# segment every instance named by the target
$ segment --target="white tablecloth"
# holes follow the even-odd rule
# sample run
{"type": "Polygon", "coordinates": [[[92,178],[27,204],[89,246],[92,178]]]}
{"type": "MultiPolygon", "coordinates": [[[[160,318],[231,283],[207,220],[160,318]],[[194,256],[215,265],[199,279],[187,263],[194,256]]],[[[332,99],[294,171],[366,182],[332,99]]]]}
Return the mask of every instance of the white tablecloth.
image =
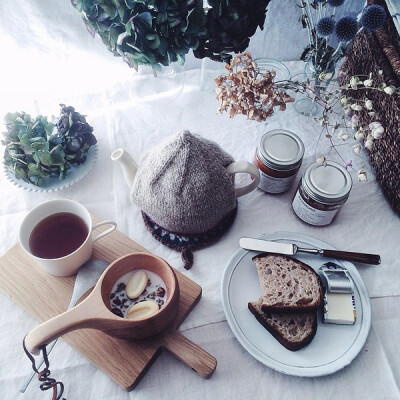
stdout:
{"type": "MultiPolygon", "coordinates": [[[[398,360],[400,356],[400,266],[398,245],[400,237],[399,218],[391,209],[374,179],[366,158],[354,155],[350,149],[343,148],[343,154],[359,168],[363,166],[369,170],[370,181],[364,185],[355,182],[350,198],[332,225],[322,228],[305,225],[292,212],[291,201],[295,188],[283,195],[273,196],[257,190],[239,200],[239,211],[233,226],[217,244],[195,252],[194,266],[189,272],[183,269],[180,255],[157,242],[144,227],[138,208],[129,202],[128,191],[118,165],[113,165],[109,155],[114,148],[123,147],[137,160],[165,137],[183,129],[188,129],[218,143],[237,160],[251,161],[258,141],[266,130],[280,127],[294,131],[304,140],[306,152],[300,174],[325,145],[315,148],[317,129],[310,119],[297,114],[292,107],[270,119],[267,125],[217,114],[213,79],[222,66],[208,61],[203,63],[190,57],[186,68],[173,80],[162,74],[157,80],[152,76],[138,76],[119,59],[112,56],[98,40],[91,39],[77,14],[66,0],[44,4],[38,0],[28,2],[3,0],[0,5],[0,38],[3,52],[0,82],[0,119],[9,111],[24,110],[32,114],[57,115],[59,102],[71,105],[86,116],[99,142],[99,156],[94,169],[82,181],[67,189],[53,193],[38,193],[21,190],[1,177],[0,208],[0,255],[16,243],[19,223],[28,210],[44,201],[56,198],[69,198],[77,200],[103,219],[115,219],[120,230],[152,252],[166,259],[169,263],[203,287],[202,299],[180,328],[182,332],[217,358],[218,366],[211,379],[205,381],[167,353],[162,353],[133,392],[127,393],[61,340],[51,355],[52,374],[66,384],[65,396],[69,399],[233,399],[269,398],[306,399],[332,398],[353,399],[399,399],[400,370],[398,360]],[[372,327],[365,345],[351,365],[333,375],[320,378],[297,378],[278,373],[258,362],[243,349],[229,328],[223,311],[220,292],[221,277],[228,260],[238,248],[240,236],[256,236],[277,231],[299,232],[319,238],[340,249],[382,254],[382,266],[359,266],[372,300],[372,327]]],[[[0,399],[45,398],[35,381],[22,396],[17,391],[31,367],[21,348],[22,337],[38,323],[5,296],[0,293],[0,347],[2,358],[0,365],[0,399]]],[[[265,56],[261,43],[284,40],[275,29],[273,38],[261,32],[251,45],[253,52],[265,56]]],[[[274,2],[267,19],[274,28],[278,4],[274,2]]],[[[287,62],[292,72],[301,72],[302,62],[287,62]]],[[[284,4],[294,14],[292,1],[284,4]]],[[[277,44],[270,50],[277,55],[277,44]]]]}

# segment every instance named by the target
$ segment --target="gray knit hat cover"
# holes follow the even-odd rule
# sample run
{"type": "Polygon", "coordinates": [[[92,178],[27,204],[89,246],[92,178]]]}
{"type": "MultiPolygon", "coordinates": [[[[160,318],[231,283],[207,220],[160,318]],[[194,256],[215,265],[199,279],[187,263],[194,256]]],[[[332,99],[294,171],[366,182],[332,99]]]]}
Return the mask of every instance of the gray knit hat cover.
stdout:
{"type": "Polygon", "coordinates": [[[190,235],[205,233],[213,229],[230,213],[237,207],[233,179],[224,169],[235,160],[215,143],[185,130],[171,137],[143,157],[139,166],[131,193],[132,201],[136,204],[159,225],[171,232],[190,235]]]}

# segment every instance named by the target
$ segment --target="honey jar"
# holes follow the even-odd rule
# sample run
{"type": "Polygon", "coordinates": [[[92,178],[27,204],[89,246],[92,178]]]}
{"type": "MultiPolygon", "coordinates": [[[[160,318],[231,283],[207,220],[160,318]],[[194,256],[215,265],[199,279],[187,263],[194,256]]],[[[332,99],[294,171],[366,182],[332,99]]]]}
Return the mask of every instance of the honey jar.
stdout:
{"type": "Polygon", "coordinates": [[[260,182],[258,186],[260,189],[268,193],[282,193],[288,190],[292,185],[295,179],[297,172],[301,165],[304,153],[304,144],[298,136],[289,131],[281,129],[275,129],[264,134],[261,138],[254,157],[254,163],[258,168],[260,172],[260,182]]]}
{"type": "Polygon", "coordinates": [[[316,162],[312,164],[306,169],[300,182],[292,204],[295,214],[306,223],[317,226],[329,225],[347,200],[352,186],[352,179],[348,171],[338,163],[328,160],[325,164],[320,164],[316,162]]]}

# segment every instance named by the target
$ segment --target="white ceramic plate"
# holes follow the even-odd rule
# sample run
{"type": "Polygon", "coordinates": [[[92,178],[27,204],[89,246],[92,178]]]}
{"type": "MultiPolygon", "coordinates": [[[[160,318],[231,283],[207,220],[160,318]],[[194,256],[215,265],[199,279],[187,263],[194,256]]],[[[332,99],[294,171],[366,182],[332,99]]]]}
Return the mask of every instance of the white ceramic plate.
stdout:
{"type": "Polygon", "coordinates": [[[16,186],[28,191],[35,192],[52,192],[64,189],[78,182],[89,173],[96,161],[98,152],[98,144],[90,147],[87,154],[87,158],[85,162],[79,166],[72,166],[64,179],[60,180],[56,177],[51,177],[47,182],[45,187],[39,187],[29,183],[21,179],[18,179],[10,172],[4,163],[3,166],[5,177],[16,186]]]}
{"type": "MultiPolygon", "coordinates": [[[[324,262],[333,261],[346,268],[349,272],[355,284],[355,297],[357,312],[357,322],[353,325],[346,325],[324,324],[319,311],[317,332],[311,343],[298,351],[292,352],[283,347],[255,318],[248,309],[248,302],[257,300],[261,294],[261,290],[256,267],[252,259],[258,252],[240,249],[230,260],[224,272],[222,283],[222,301],[227,320],[234,334],[243,347],[254,357],[267,366],[282,373],[298,376],[313,377],[331,374],[351,363],[365,344],[371,325],[371,306],[367,289],[359,273],[354,265],[349,262],[309,255],[294,256],[317,270],[324,262]]],[[[328,244],[317,239],[302,234],[286,232],[278,232],[273,234],[260,236],[265,239],[293,242],[302,247],[335,249],[328,244]]]]}

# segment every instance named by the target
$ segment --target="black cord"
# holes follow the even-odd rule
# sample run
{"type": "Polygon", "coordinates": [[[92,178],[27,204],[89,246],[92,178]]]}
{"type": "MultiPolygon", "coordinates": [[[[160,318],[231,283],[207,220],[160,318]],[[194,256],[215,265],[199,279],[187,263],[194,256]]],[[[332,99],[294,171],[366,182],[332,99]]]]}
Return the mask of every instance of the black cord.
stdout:
{"type": "Polygon", "coordinates": [[[25,343],[25,337],[23,343],[23,348],[27,356],[30,360],[32,364],[32,368],[38,375],[38,379],[41,383],[39,388],[43,391],[53,389],[53,396],[52,400],[67,400],[61,397],[64,391],[64,385],[61,381],[57,381],[53,378],[50,377],[51,372],[49,368],[49,363],[46,345],[40,346],[39,348],[42,353],[45,365],[45,367],[41,372],[37,369],[35,360],[31,353],[27,349],[25,343]]]}

